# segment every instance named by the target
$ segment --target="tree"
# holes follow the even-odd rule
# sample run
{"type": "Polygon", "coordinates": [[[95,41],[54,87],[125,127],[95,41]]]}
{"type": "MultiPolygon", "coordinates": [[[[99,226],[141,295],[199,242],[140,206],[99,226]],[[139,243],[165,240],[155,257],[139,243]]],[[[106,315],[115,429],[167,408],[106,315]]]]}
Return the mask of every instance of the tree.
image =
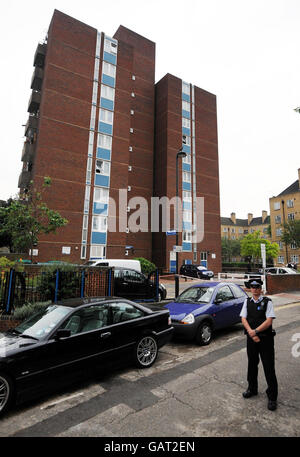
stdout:
{"type": "MultiPolygon", "coordinates": [[[[0,247],[8,247],[10,252],[12,251],[12,241],[11,234],[5,230],[1,230],[0,233],[0,247]]],[[[1,211],[2,208],[6,208],[9,207],[13,200],[11,198],[6,201],[0,201],[0,227],[4,227],[5,215],[5,211],[1,211]]]]}
{"type": "Polygon", "coordinates": [[[231,261],[232,257],[235,257],[240,256],[241,249],[241,245],[240,240],[236,240],[228,239],[224,237],[223,239],[222,237],[222,258],[226,261],[232,262],[231,261]]]}
{"type": "Polygon", "coordinates": [[[261,231],[255,231],[255,232],[247,235],[242,239],[241,244],[241,255],[244,257],[251,256],[253,260],[257,263],[261,256],[261,244],[265,244],[266,248],[266,258],[274,258],[278,256],[279,252],[279,247],[277,243],[273,243],[266,239],[261,237],[261,231]]]}
{"type": "Polygon", "coordinates": [[[25,200],[18,198],[12,200],[9,206],[0,208],[0,219],[2,219],[2,226],[0,229],[0,235],[7,234],[11,237],[12,247],[14,251],[25,252],[31,249],[31,260],[33,248],[37,245],[39,234],[43,234],[55,233],[58,228],[65,225],[69,222],[56,211],[51,209],[42,200],[44,192],[51,186],[51,178],[45,177],[41,192],[34,189],[29,190],[25,200]]]}
{"type": "Polygon", "coordinates": [[[300,248],[300,220],[291,220],[283,225],[283,229],[284,229],[281,239],[285,244],[295,244],[295,248],[300,248]]]}

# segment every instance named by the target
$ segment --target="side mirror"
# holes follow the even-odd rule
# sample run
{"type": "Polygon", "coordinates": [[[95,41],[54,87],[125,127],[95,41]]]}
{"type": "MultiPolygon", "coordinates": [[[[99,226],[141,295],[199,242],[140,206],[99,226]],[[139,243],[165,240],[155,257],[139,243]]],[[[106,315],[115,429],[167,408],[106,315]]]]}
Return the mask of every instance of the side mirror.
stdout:
{"type": "Polygon", "coordinates": [[[58,340],[62,338],[67,338],[71,336],[71,330],[67,329],[58,329],[55,335],[55,339],[58,340]]]}
{"type": "Polygon", "coordinates": [[[220,298],[216,298],[218,299],[215,299],[214,303],[217,304],[223,303],[221,302],[224,301],[220,298]]]}

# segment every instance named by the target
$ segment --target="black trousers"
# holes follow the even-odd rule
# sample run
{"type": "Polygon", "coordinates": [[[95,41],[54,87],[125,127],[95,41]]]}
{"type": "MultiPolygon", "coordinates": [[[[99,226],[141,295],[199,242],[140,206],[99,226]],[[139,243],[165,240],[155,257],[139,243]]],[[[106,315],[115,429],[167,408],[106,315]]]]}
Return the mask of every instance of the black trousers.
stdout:
{"type": "Polygon", "coordinates": [[[248,382],[248,389],[253,392],[257,392],[258,388],[258,372],[259,356],[263,364],[264,372],[268,387],[266,391],[269,400],[276,401],[278,394],[278,387],[275,369],[274,335],[260,336],[260,342],[256,343],[248,336],[247,337],[248,372],[247,378],[248,382]]]}

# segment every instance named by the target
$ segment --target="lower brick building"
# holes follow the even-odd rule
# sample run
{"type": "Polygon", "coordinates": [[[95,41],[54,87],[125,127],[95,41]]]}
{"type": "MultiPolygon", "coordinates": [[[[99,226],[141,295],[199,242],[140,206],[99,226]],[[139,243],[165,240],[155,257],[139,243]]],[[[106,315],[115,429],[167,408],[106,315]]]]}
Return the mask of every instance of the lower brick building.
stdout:
{"type": "MultiPolygon", "coordinates": [[[[166,232],[152,233],[151,221],[153,197],[174,197],[176,190],[176,154],[181,147],[187,155],[179,164],[179,194],[183,202],[183,232],[179,234],[183,251],[179,255],[179,262],[205,263],[217,271],[221,266],[219,191],[216,101],[214,95],[170,75],[155,84],[155,43],[122,26],[111,37],[55,9],[46,40],[38,45],[34,60],[34,70],[31,87],[32,91],[28,107],[29,118],[25,130],[25,141],[22,156],[23,167],[19,180],[20,193],[24,195],[30,186],[40,187],[45,176],[51,177],[52,185],[45,197],[47,205],[58,212],[70,222],[55,234],[41,236],[34,253],[37,261],[60,259],[78,263],[98,258],[144,257],[154,261],[158,267],[167,270],[174,269],[173,237],[166,237],[166,232]],[[204,197],[204,212],[198,224],[204,227],[202,238],[192,240],[192,235],[197,229],[196,197],[204,197]]],[[[171,217],[174,226],[174,213],[171,209],[171,217]]]]}

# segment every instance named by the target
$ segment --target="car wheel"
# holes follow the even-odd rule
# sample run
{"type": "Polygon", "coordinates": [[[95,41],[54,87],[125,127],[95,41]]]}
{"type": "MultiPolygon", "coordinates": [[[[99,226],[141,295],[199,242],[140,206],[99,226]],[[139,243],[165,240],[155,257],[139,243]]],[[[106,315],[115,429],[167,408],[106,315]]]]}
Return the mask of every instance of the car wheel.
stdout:
{"type": "Polygon", "coordinates": [[[157,357],[158,353],[158,348],[156,340],[153,336],[149,335],[145,335],[139,340],[135,348],[135,363],[137,367],[142,368],[147,368],[151,366],[155,361],[157,357]]]}
{"type": "Polygon", "coordinates": [[[0,415],[2,414],[7,410],[11,403],[13,395],[13,386],[11,378],[7,375],[3,373],[0,373],[0,415]]]}
{"type": "Polygon", "coordinates": [[[196,335],[196,342],[200,345],[206,345],[210,344],[212,337],[212,325],[208,322],[207,321],[200,324],[196,335]]]}

